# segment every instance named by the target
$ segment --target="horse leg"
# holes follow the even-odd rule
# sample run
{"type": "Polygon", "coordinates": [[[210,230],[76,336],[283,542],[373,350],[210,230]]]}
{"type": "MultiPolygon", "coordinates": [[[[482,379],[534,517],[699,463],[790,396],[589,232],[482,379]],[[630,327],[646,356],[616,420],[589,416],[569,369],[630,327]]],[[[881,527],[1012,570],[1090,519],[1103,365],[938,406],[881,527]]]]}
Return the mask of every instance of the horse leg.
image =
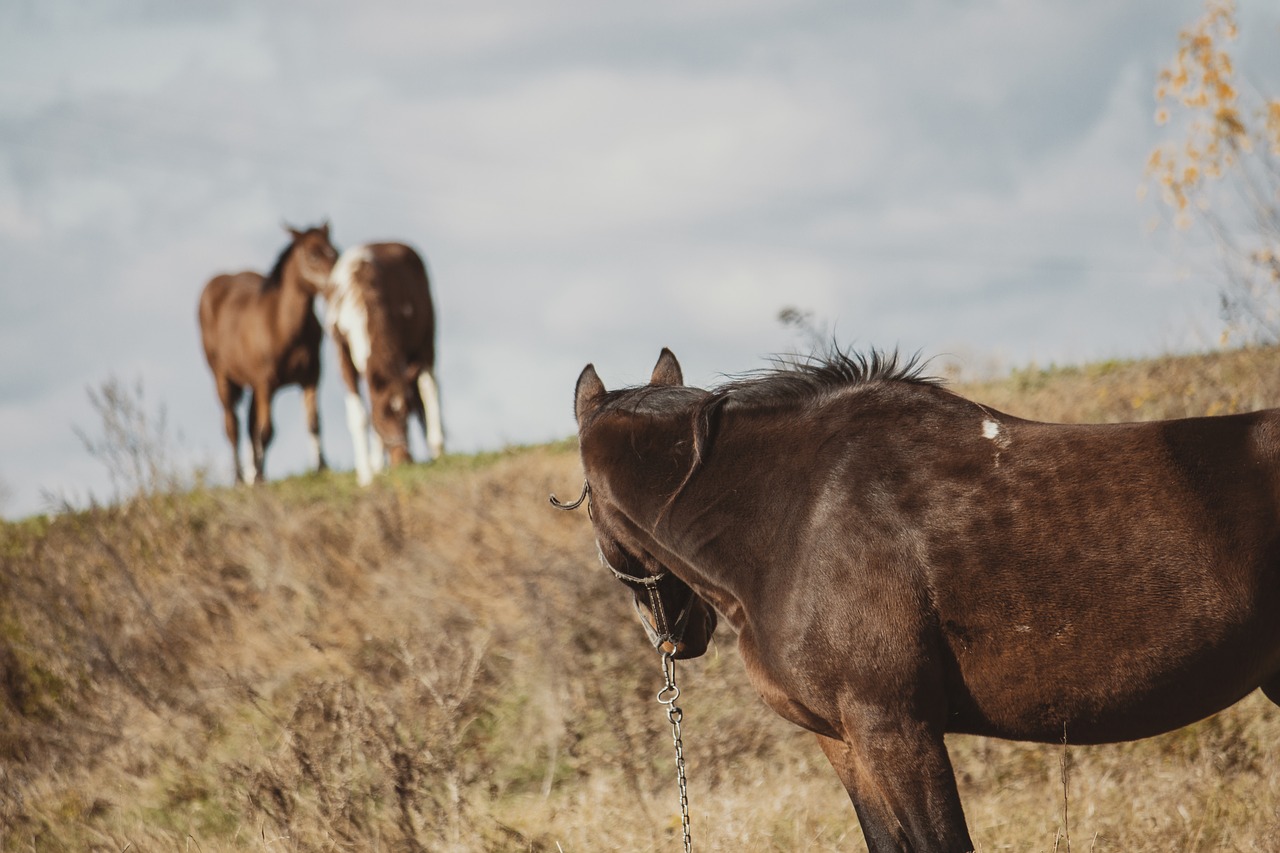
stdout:
{"type": "Polygon", "coordinates": [[[251,451],[251,464],[243,467],[243,481],[252,485],[256,483],[258,467],[257,463],[259,450],[256,436],[257,412],[257,394],[251,387],[248,392],[249,400],[246,429],[251,451]]]}
{"type": "Polygon", "coordinates": [[[369,415],[359,390],[359,374],[354,365],[348,343],[339,336],[336,336],[340,371],[344,383],[348,389],[345,402],[347,421],[353,444],[353,452],[357,481],[360,486],[368,486],[372,480],[372,471],[369,459],[368,435],[369,431],[369,415]]]}
{"type": "Polygon", "coordinates": [[[252,443],[254,467],[254,483],[261,482],[265,479],[265,453],[273,437],[273,426],[271,412],[271,389],[264,385],[253,389],[250,411],[252,434],[252,443]]]}
{"type": "Polygon", "coordinates": [[[363,400],[358,391],[349,391],[346,398],[346,410],[348,427],[352,437],[354,461],[358,485],[367,486],[372,482],[373,472],[370,462],[369,435],[369,416],[363,400]]]}
{"type": "Polygon", "coordinates": [[[232,449],[234,482],[238,484],[243,481],[239,448],[239,421],[236,409],[242,394],[242,387],[233,383],[224,377],[218,377],[217,382],[217,392],[224,411],[224,430],[232,449]]]}
{"type": "Polygon", "coordinates": [[[386,450],[381,436],[375,427],[369,432],[370,460],[371,469],[374,474],[382,472],[386,466],[386,450]]]}
{"type": "Polygon", "coordinates": [[[317,386],[313,384],[303,387],[304,407],[308,430],[310,435],[313,467],[317,472],[327,470],[327,464],[323,454],[320,436],[320,425],[317,396],[317,386]]]}
{"type": "Polygon", "coordinates": [[[435,378],[433,369],[425,369],[418,376],[419,393],[425,410],[424,427],[431,457],[435,459],[441,457],[444,451],[444,436],[442,424],[438,385],[435,378]]]}
{"type": "Polygon", "coordinates": [[[875,726],[864,726],[853,743],[818,735],[818,742],[846,788],[855,808],[870,853],[970,853],[974,848],[967,830],[952,769],[941,734],[916,721],[897,722],[880,720],[875,726]]]}

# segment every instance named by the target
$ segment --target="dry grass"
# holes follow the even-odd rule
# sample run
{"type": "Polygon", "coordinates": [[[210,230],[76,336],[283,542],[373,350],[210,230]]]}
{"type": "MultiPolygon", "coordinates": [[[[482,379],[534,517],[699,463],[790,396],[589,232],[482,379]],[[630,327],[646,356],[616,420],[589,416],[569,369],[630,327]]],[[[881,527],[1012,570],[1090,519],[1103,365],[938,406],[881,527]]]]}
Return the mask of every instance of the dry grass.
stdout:
{"type": "MultiPolygon", "coordinates": [[[[204,491],[0,527],[0,851],[573,851],[677,849],[679,830],[669,729],[655,700],[661,673],[615,581],[596,570],[587,520],[548,508],[546,495],[575,493],[582,476],[572,445],[461,459],[404,471],[360,492],[349,474],[302,478],[253,490],[204,491]]],[[[959,737],[950,743],[973,833],[981,850],[1052,851],[1090,851],[1280,851],[1280,711],[1257,695],[1213,719],[1158,739],[1109,747],[1063,749],[959,737]]],[[[811,738],[768,712],[749,688],[728,635],[706,658],[680,666],[695,841],[698,850],[809,851],[859,849],[861,836],[845,794],[811,738]]],[[[1280,352],[1250,352],[1016,374],[1009,380],[960,389],[1013,414],[1061,420],[1126,420],[1280,405],[1280,352]]]]}

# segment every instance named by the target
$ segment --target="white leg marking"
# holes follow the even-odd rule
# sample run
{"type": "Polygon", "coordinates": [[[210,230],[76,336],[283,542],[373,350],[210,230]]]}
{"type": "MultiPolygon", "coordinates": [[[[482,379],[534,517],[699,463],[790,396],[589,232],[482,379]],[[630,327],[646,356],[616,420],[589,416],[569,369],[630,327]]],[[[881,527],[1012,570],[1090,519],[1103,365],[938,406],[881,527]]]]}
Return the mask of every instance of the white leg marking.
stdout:
{"type": "Polygon", "coordinates": [[[444,451],[444,435],[441,418],[441,412],[438,387],[432,371],[423,371],[418,378],[418,383],[420,395],[424,404],[426,438],[432,458],[438,458],[442,456],[444,451]]]}
{"type": "Polygon", "coordinates": [[[376,429],[370,430],[370,460],[374,473],[380,473],[386,466],[386,458],[385,449],[381,438],[376,429]]]}
{"type": "Polygon", "coordinates": [[[354,459],[358,485],[367,486],[372,480],[372,473],[369,458],[368,435],[368,415],[360,395],[355,393],[348,393],[346,400],[347,420],[353,443],[354,459]]]}
{"type": "Polygon", "coordinates": [[[321,466],[323,458],[321,443],[319,436],[312,432],[310,439],[312,466],[313,470],[319,470],[321,466]]]}

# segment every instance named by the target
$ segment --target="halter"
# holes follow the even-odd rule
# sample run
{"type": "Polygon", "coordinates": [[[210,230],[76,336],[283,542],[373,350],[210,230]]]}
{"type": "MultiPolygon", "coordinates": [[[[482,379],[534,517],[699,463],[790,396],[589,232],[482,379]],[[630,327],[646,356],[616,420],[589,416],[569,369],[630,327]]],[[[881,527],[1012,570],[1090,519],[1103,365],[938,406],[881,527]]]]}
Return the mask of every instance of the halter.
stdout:
{"type": "MultiPolygon", "coordinates": [[[[674,621],[668,619],[658,591],[658,584],[671,573],[665,569],[654,575],[638,576],[628,574],[617,569],[607,560],[597,538],[596,542],[599,561],[617,579],[646,591],[650,612],[656,625],[650,623],[641,610],[638,598],[633,600],[633,605],[649,640],[656,650],[662,651],[663,644],[670,644],[673,651],[679,647],[692,612],[694,597],[691,593],[684,607],[677,615],[674,621]]],[[[561,502],[553,493],[550,497],[551,504],[559,510],[570,511],[577,509],[586,501],[588,513],[591,518],[590,487],[589,482],[584,480],[584,486],[579,498],[570,503],[561,502]]]]}
{"type": "Polygon", "coordinates": [[[694,596],[691,592],[685,605],[673,621],[668,619],[658,589],[658,584],[671,573],[665,569],[656,575],[638,577],[619,571],[609,563],[597,540],[597,549],[600,562],[618,579],[626,583],[638,586],[646,592],[650,611],[655,624],[651,624],[642,611],[638,598],[633,599],[633,606],[653,647],[663,653],[663,644],[670,644],[673,653],[679,646],[691,615],[694,596]]]}
{"type": "MultiPolygon", "coordinates": [[[[681,694],[675,680],[675,656],[692,610],[694,595],[691,590],[687,603],[673,624],[668,622],[657,588],[660,581],[671,573],[665,569],[655,575],[635,576],[619,571],[608,562],[597,538],[596,542],[599,560],[617,579],[645,590],[649,598],[650,610],[657,627],[653,626],[640,610],[639,600],[633,598],[633,603],[645,631],[654,647],[660,652],[665,683],[656,700],[667,708],[667,717],[672,727],[681,814],[684,853],[692,853],[692,848],[686,775],[681,728],[683,712],[676,702],[681,694]],[[662,648],[668,642],[672,648],[669,652],[662,648]]],[[[560,502],[553,493],[549,500],[555,508],[566,511],[575,510],[586,501],[588,514],[594,521],[591,511],[589,482],[584,480],[583,490],[579,498],[571,503],[560,502]]]]}
{"type": "MultiPolygon", "coordinates": [[[[565,511],[571,511],[576,509],[584,503],[590,496],[590,489],[589,482],[584,479],[584,486],[581,494],[577,500],[567,504],[562,502],[552,493],[549,498],[553,507],[565,511]]],[[[588,504],[588,511],[589,517],[591,512],[590,504],[588,504]]]]}

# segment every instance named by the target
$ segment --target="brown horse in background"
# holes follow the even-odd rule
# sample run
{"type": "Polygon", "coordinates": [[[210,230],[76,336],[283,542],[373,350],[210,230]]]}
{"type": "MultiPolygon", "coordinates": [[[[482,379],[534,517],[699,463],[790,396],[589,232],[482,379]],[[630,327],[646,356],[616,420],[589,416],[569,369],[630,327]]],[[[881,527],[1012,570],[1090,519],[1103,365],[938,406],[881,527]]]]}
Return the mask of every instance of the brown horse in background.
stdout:
{"type": "Polygon", "coordinates": [[[1156,735],[1214,714],[1258,688],[1280,703],[1280,411],[1115,425],[1063,425],[1024,421],[964,399],[892,358],[840,354],[706,390],[685,387],[676,357],[664,349],[647,386],[608,393],[590,364],[577,381],[575,405],[590,511],[602,558],[630,588],[654,644],[680,658],[704,654],[720,614],[734,626],[748,676],[768,706],[815,734],[855,805],[870,852],[961,853],[972,848],[943,737],[948,731],[1054,743],[1105,743],[1156,735]]]}
{"type": "Polygon", "coordinates": [[[326,294],[326,323],[336,344],[342,376],[347,387],[347,418],[352,436],[358,483],[367,485],[388,456],[392,465],[409,462],[408,415],[415,414],[422,424],[432,458],[443,455],[444,441],[438,386],[435,376],[435,315],[426,267],[418,253],[402,243],[372,243],[347,249],[336,262],[326,294]],[[373,429],[370,437],[370,417],[360,394],[359,383],[362,374],[367,381],[373,429]]]}
{"type": "Polygon", "coordinates": [[[266,277],[251,271],[216,276],[204,287],[199,304],[199,319],[204,350],[224,412],[225,431],[232,448],[236,482],[241,482],[246,474],[252,483],[263,479],[265,452],[273,437],[271,401],[276,390],[293,383],[302,386],[307,424],[311,436],[313,463],[318,470],[326,467],[321,447],[316,393],[320,375],[320,350],[323,334],[313,309],[314,298],[325,286],[338,254],[330,242],[328,223],[302,231],[286,228],[292,238],[266,277]],[[253,470],[242,473],[239,450],[239,421],[235,409],[245,388],[250,389],[249,431],[253,460],[253,470]]]}

